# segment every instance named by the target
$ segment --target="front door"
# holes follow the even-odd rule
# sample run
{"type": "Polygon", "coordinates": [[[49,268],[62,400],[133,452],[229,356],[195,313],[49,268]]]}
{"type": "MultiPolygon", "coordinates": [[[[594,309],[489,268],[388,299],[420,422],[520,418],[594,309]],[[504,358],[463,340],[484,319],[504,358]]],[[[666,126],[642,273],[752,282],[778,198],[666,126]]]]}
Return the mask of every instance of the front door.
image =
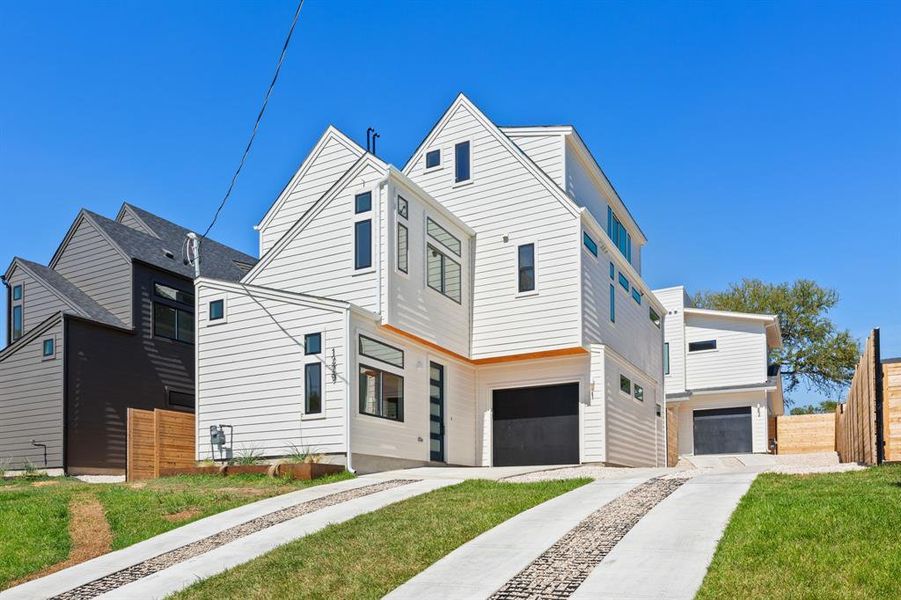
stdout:
{"type": "Polygon", "coordinates": [[[444,441],[444,406],[445,384],[445,367],[435,362],[430,362],[430,461],[445,462],[444,441]]]}

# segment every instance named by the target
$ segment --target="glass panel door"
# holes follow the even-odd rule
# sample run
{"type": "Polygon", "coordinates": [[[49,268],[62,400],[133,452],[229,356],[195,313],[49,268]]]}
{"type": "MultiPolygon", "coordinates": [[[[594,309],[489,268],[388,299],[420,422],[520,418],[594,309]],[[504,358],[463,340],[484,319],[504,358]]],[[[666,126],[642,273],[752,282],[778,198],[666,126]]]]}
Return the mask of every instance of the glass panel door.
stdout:
{"type": "Polygon", "coordinates": [[[430,362],[430,461],[445,462],[444,447],[444,367],[438,363],[430,362]]]}

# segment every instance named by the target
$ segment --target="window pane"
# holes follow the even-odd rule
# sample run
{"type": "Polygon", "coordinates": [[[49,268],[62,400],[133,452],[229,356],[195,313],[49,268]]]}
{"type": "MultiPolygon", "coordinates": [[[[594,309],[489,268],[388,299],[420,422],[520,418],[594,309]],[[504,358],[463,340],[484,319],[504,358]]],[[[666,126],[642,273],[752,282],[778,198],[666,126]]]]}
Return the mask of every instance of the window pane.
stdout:
{"type": "Polygon", "coordinates": [[[531,291],[535,289],[535,271],[534,244],[526,244],[519,246],[518,251],[519,276],[518,287],[519,292],[531,291]]]}
{"type": "Polygon", "coordinates": [[[443,272],[444,256],[429,245],[427,252],[427,283],[429,287],[443,293],[443,272]]]}
{"type": "Polygon", "coordinates": [[[17,285],[13,287],[12,296],[12,300],[21,300],[22,298],[22,285],[17,285]]]}
{"type": "Polygon", "coordinates": [[[177,406],[191,409],[195,408],[195,395],[189,393],[170,390],[168,393],[168,401],[170,406],[177,406]]]}
{"type": "Polygon", "coordinates": [[[15,340],[22,336],[23,331],[22,312],[22,305],[14,306],[12,310],[12,338],[15,340]]]}
{"type": "Polygon", "coordinates": [[[304,346],[305,350],[305,354],[310,355],[319,354],[321,351],[321,333],[305,334],[304,346]]]}
{"type": "Polygon", "coordinates": [[[185,311],[177,310],[177,328],[178,326],[177,340],[189,343],[194,343],[194,314],[185,311]]]}
{"type": "Polygon", "coordinates": [[[426,153],[426,168],[432,168],[440,165],[440,149],[436,149],[426,153]]]}
{"type": "Polygon", "coordinates": [[[611,262],[609,266],[609,273],[610,279],[614,279],[615,275],[615,267],[613,262],[611,262]]]}
{"type": "Polygon", "coordinates": [[[404,273],[408,273],[408,229],[402,224],[398,223],[397,240],[397,260],[398,270],[404,273]]]}
{"type": "Polygon", "coordinates": [[[455,145],[455,181],[458,182],[465,181],[470,179],[470,143],[468,142],[462,142],[455,145]]]}
{"type": "Polygon", "coordinates": [[[171,339],[177,339],[176,330],[176,309],[159,303],[153,303],[153,327],[154,335],[171,339]]]}
{"type": "Polygon", "coordinates": [[[652,322],[659,328],[661,324],[661,321],[660,317],[653,308],[649,307],[649,317],[652,322]]]}
{"type": "Polygon", "coordinates": [[[462,273],[460,264],[443,254],[432,246],[427,245],[427,283],[429,287],[441,293],[458,302],[461,300],[462,273]]]}
{"type": "Polygon", "coordinates": [[[670,374],[670,351],[669,344],[667,341],[664,345],[664,371],[666,375],[670,374]]]}
{"type": "Polygon", "coordinates": [[[383,416],[398,420],[403,420],[403,378],[394,374],[386,372],[382,372],[382,384],[383,416]]]}
{"type": "Polygon", "coordinates": [[[54,339],[48,339],[43,341],[43,357],[50,357],[54,355],[54,339]]]}
{"type": "Polygon", "coordinates": [[[408,218],[408,201],[402,197],[398,195],[398,203],[397,208],[398,214],[404,218],[408,218]]]}
{"type": "Polygon", "coordinates": [[[224,300],[215,300],[209,303],[209,320],[218,320],[224,318],[224,300]]]}
{"type": "Polygon", "coordinates": [[[637,400],[642,401],[644,399],[642,386],[635,384],[634,387],[634,396],[637,400]]]}
{"type": "Polygon", "coordinates": [[[689,348],[688,348],[690,352],[707,350],[713,350],[717,348],[716,340],[704,340],[706,341],[690,342],[689,344],[689,348]]]}
{"type": "Polygon", "coordinates": [[[597,244],[587,233],[583,232],[583,243],[590,253],[596,257],[598,256],[598,248],[597,244]]]}
{"type": "Polygon", "coordinates": [[[403,421],[403,378],[397,375],[366,366],[360,366],[360,409],[361,413],[403,421]]]}
{"type": "Polygon", "coordinates": [[[632,292],[632,296],[636,303],[641,304],[642,300],[642,295],[638,289],[633,287],[632,292]]]}
{"type": "Polygon", "coordinates": [[[359,194],[355,196],[355,214],[371,211],[371,192],[364,192],[366,193],[359,194]]]}
{"type": "Polygon", "coordinates": [[[194,302],[194,293],[178,289],[171,286],[155,283],[154,286],[154,290],[155,294],[163,298],[176,302],[193,306],[194,302]]]}
{"type": "Polygon", "coordinates": [[[317,362],[305,365],[305,412],[308,414],[314,414],[321,413],[322,407],[321,364],[317,362]]]}
{"type": "Polygon", "coordinates": [[[430,218],[427,218],[427,231],[428,235],[443,245],[457,256],[461,256],[461,241],[446,230],[446,229],[430,218]]]}
{"type": "Polygon", "coordinates": [[[371,268],[371,220],[363,220],[355,223],[355,269],[371,268]]]}
{"type": "Polygon", "coordinates": [[[615,323],[615,288],[613,284],[610,284],[609,289],[610,321],[615,323]]]}
{"type": "Polygon", "coordinates": [[[628,278],[625,276],[620,272],[619,275],[619,282],[622,287],[627,291],[631,290],[630,289],[630,284],[628,278]]]}
{"type": "Polygon", "coordinates": [[[444,291],[445,295],[458,302],[461,302],[461,286],[462,282],[461,269],[461,265],[448,258],[445,261],[444,291]]]}
{"type": "Polygon", "coordinates": [[[361,367],[359,384],[360,412],[374,415],[378,414],[379,401],[378,397],[379,391],[379,371],[366,367],[361,367]]]}
{"type": "Polygon", "coordinates": [[[620,379],[620,390],[628,394],[631,394],[631,380],[621,374],[620,379]]]}
{"type": "Polygon", "coordinates": [[[359,354],[396,366],[400,368],[404,368],[404,354],[402,350],[363,335],[359,335],[359,354]]]}

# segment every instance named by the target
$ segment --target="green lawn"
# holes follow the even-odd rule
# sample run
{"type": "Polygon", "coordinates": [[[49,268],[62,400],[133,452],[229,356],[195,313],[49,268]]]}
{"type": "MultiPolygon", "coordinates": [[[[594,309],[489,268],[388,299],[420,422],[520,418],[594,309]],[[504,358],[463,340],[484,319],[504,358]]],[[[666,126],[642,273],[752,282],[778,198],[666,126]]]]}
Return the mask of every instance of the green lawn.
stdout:
{"type": "Polygon", "coordinates": [[[173,597],[179,600],[239,598],[379,598],[464,543],[520,512],[587,483],[587,479],[521,484],[484,481],[469,481],[406,500],[327,528],[279,548],[259,558],[189,587],[173,597]]]}
{"type": "Polygon", "coordinates": [[[701,600],[742,598],[758,598],[770,600],[806,598],[827,599],[862,599],[901,598],[901,465],[890,465],[856,472],[800,476],[794,475],[763,474],[757,478],[746,496],[742,499],[725,532],[697,598],[701,600]]]}
{"type": "Polygon", "coordinates": [[[71,478],[20,478],[0,480],[0,590],[8,587],[11,582],[67,559],[72,545],[69,534],[69,503],[75,494],[91,494],[100,501],[111,530],[113,551],[198,519],[263,498],[318,484],[335,482],[352,476],[343,473],[311,482],[292,481],[262,476],[186,476],[165,478],[134,484],[87,484],[71,478]]]}

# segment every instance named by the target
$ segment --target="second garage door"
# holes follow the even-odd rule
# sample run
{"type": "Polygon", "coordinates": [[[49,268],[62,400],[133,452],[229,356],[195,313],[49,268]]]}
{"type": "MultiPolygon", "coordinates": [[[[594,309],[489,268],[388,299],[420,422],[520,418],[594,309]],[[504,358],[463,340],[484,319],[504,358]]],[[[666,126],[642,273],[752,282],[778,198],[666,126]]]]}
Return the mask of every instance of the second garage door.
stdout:
{"type": "Polygon", "coordinates": [[[727,454],[748,453],[752,452],[752,436],[751,407],[732,408],[703,410],[695,410],[693,414],[693,430],[694,454],[727,454]]]}
{"type": "Polygon", "coordinates": [[[579,383],[499,390],[493,391],[493,466],[561,464],[575,464],[579,462],[579,439],[578,416],[579,383]]]}

